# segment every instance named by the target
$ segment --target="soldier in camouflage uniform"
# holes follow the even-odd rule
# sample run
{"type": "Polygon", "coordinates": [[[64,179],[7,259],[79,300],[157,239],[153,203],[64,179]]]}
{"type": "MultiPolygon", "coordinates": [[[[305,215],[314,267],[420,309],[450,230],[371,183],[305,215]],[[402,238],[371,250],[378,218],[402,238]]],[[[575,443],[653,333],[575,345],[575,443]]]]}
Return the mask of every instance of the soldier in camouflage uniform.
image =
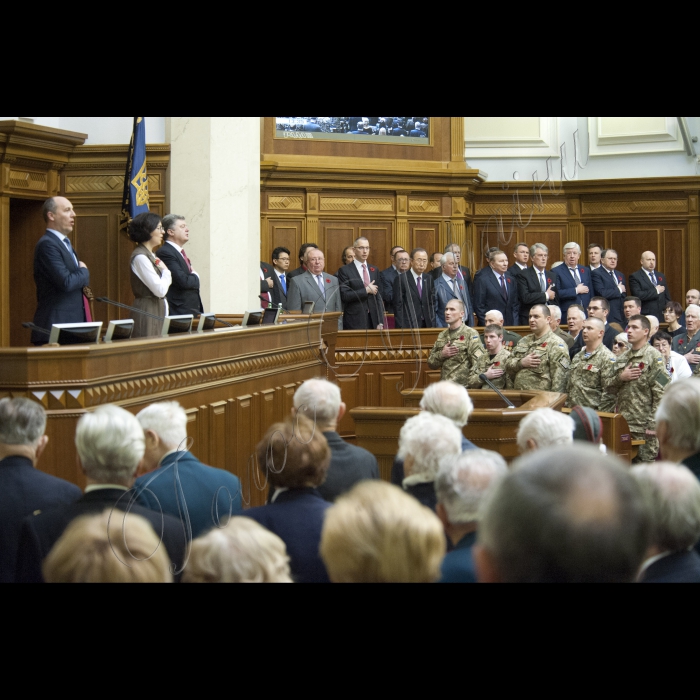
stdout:
{"type": "Polygon", "coordinates": [[[468,389],[479,389],[488,388],[479,377],[483,374],[499,389],[513,389],[513,384],[505,371],[506,361],[510,358],[510,353],[503,345],[504,329],[497,325],[490,325],[485,328],[484,338],[487,352],[474,364],[468,385],[468,389]]]}
{"type": "Polygon", "coordinates": [[[633,348],[614,359],[614,375],[606,391],[617,398],[617,409],[627,420],[633,440],[643,440],[647,443],[641,447],[635,463],[653,463],[658,456],[659,446],[655,429],[655,416],[666,387],[671,381],[667,374],[663,356],[648,343],[651,325],[646,317],[637,314],[628,320],[628,337],[633,348]]]}
{"type": "Polygon", "coordinates": [[[677,353],[685,357],[693,371],[694,376],[700,376],[700,307],[693,305],[689,305],[686,311],[686,321],[687,335],[676,336],[673,341],[672,350],[677,353]]]}
{"type": "Polygon", "coordinates": [[[565,343],[552,333],[549,325],[550,311],[545,305],[534,305],[530,311],[530,327],[534,334],[525,337],[514,350],[506,365],[507,373],[513,381],[515,390],[566,392],[567,378],[570,365],[569,353],[565,343]]]}
{"type": "Polygon", "coordinates": [[[599,412],[606,413],[613,412],[615,405],[615,398],[605,390],[614,377],[615,355],[602,344],[606,328],[604,322],[597,318],[592,318],[585,321],[582,330],[585,347],[572,361],[568,379],[568,396],[566,407],[571,408],[578,406],[591,408],[599,412]]]}
{"type": "Polygon", "coordinates": [[[449,328],[441,333],[430,355],[428,363],[432,370],[442,368],[442,381],[452,381],[466,387],[468,383],[472,367],[486,352],[482,346],[477,333],[463,322],[465,310],[463,302],[456,300],[452,300],[447,305],[445,311],[445,318],[449,328]]]}
{"type": "MultiPolygon", "coordinates": [[[[485,320],[485,325],[488,326],[493,325],[500,326],[503,330],[503,347],[509,352],[511,352],[523,338],[519,335],[504,328],[504,319],[503,314],[499,311],[495,310],[487,313],[485,320]]],[[[481,340],[482,344],[485,346],[484,338],[482,335],[481,340]]]]}

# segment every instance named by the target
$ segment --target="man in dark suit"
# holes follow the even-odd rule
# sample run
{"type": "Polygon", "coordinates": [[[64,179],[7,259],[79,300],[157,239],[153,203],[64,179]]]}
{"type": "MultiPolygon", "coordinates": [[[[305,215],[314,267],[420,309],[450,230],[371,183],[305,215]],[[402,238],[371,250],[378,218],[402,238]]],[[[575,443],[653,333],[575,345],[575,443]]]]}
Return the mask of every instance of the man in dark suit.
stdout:
{"type": "Polygon", "coordinates": [[[401,257],[401,262],[406,264],[399,270],[399,263],[396,256],[400,253],[405,252],[403,248],[399,246],[395,246],[390,252],[392,265],[381,273],[381,282],[382,280],[381,292],[387,314],[394,314],[393,297],[393,286],[396,279],[399,275],[407,271],[410,265],[410,257],[407,253],[401,257]]]}
{"type": "Polygon", "coordinates": [[[648,251],[643,254],[641,259],[642,269],[630,275],[630,286],[631,294],[639,298],[642,302],[642,314],[655,316],[660,322],[664,322],[664,311],[671,298],[668,289],[668,281],[665,275],[656,271],[656,255],[652,252],[648,251]]]}
{"type": "Polygon", "coordinates": [[[340,269],[338,274],[344,311],[343,326],[344,330],[383,330],[384,326],[385,310],[380,290],[381,274],[377,268],[369,264],[368,260],[371,249],[367,238],[359,238],[354,245],[356,258],[354,262],[340,269]]]}
{"type": "Polygon", "coordinates": [[[515,263],[508,270],[508,272],[513,278],[528,268],[530,261],[530,249],[526,243],[519,243],[515,246],[514,251],[515,263]]]}
{"type": "Polygon", "coordinates": [[[581,253],[580,245],[572,242],[566,245],[563,252],[565,264],[558,267],[555,272],[558,279],[557,289],[563,318],[567,318],[569,306],[577,304],[587,308],[592,297],[593,286],[589,270],[579,264],[581,253]]]}
{"type": "Polygon", "coordinates": [[[428,252],[421,248],[411,251],[411,269],[406,273],[397,277],[394,283],[393,295],[394,299],[396,328],[431,328],[436,327],[435,316],[435,301],[432,277],[425,273],[428,265],[428,252]]]}
{"type": "Polygon", "coordinates": [[[465,317],[464,321],[470,328],[475,326],[474,314],[471,296],[464,277],[459,278],[459,266],[455,253],[445,253],[442,259],[442,275],[436,279],[434,292],[437,327],[444,328],[449,327],[445,315],[447,305],[454,300],[462,301],[465,308],[465,317]]]}
{"type": "Polygon", "coordinates": [[[548,249],[544,244],[538,243],[531,248],[530,252],[533,262],[533,266],[523,271],[517,276],[520,307],[519,312],[519,326],[529,326],[530,321],[529,314],[534,305],[559,305],[557,290],[557,276],[546,268],[549,255],[548,249]]]}
{"type": "Polygon", "coordinates": [[[489,311],[497,310],[501,312],[506,326],[517,326],[519,322],[519,303],[517,283],[513,277],[507,272],[508,264],[508,257],[503,251],[497,250],[490,253],[489,267],[480,272],[475,278],[474,285],[474,303],[479,325],[486,326],[485,318],[489,311]]]}
{"type": "Polygon", "coordinates": [[[295,270],[291,272],[287,275],[287,279],[290,280],[299,275],[303,274],[307,271],[306,264],[306,255],[309,249],[316,249],[319,247],[313,243],[307,243],[302,245],[299,251],[299,257],[300,267],[295,270]]]}
{"type": "Polygon", "coordinates": [[[262,262],[260,264],[260,279],[261,277],[260,292],[261,299],[264,309],[268,305],[272,303],[272,290],[274,286],[274,282],[272,278],[273,273],[272,265],[262,262]]]}
{"type": "Polygon", "coordinates": [[[85,495],[74,503],[29,516],[23,523],[17,566],[17,581],[27,583],[38,583],[42,581],[41,564],[70,523],[81,515],[96,514],[113,509],[120,523],[119,512],[127,512],[142,516],[150,523],[162,542],[173,565],[174,574],[178,579],[183,569],[188,542],[184,527],[178,520],[147,509],[134,503],[135,495],[131,489],[144,454],[145,444],[143,430],[134,416],[125,410],[112,405],[105,405],[81,417],[76,432],[76,445],[87,484],[85,495]]]}
{"type": "Polygon", "coordinates": [[[163,228],[166,233],[164,245],[159,249],[157,255],[165,264],[172,275],[172,283],[167,294],[170,315],[189,315],[195,312],[203,313],[203,307],[200,295],[200,277],[193,267],[183,247],[189,242],[189,230],[185,217],[174,215],[168,215],[163,220],[163,228]]]}
{"type": "Polygon", "coordinates": [[[289,250],[283,247],[278,247],[273,252],[273,273],[271,277],[274,285],[271,292],[273,306],[281,305],[285,311],[289,308],[287,303],[289,283],[288,275],[291,259],[291,254],[289,250]]]}
{"type": "Polygon", "coordinates": [[[146,448],[140,471],[144,475],[139,478],[134,485],[139,503],[145,507],[184,520],[186,526],[191,527],[193,540],[220,525],[228,517],[242,514],[242,497],[240,480],[229,472],[202,464],[187,449],[187,415],[182,407],[175,402],[151,404],[138,414],[137,418],[144,432],[146,448]]]}
{"type": "MultiPolygon", "coordinates": [[[[599,318],[605,325],[605,333],[603,339],[603,345],[612,351],[614,343],[619,331],[611,326],[608,322],[610,310],[609,302],[604,297],[594,297],[591,301],[588,308],[588,314],[589,318],[599,318]]],[[[573,345],[569,350],[570,357],[573,359],[583,348],[585,344],[583,340],[583,332],[579,334],[573,345]]]]}
{"type": "Polygon", "coordinates": [[[79,499],[81,495],[80,489],[72,484],[39,471],[36,465],[49,440],[45,435],[46,415],[41,405],[28,399],[19,398],[14,400],[6,399],[0,401],[0,583],[14,583],[21,528],[23,520],[33,513],[71,503],[79,499]]]}
{"type": "MultiPolygon", "coordinates": [[[[80,261],[68,237],[74,230],[76,216],[70,201],[62,197],[55,197],[45,201],[42,212],[48,230],[36,245],[34,256],[34,275],[37,291],[37,307],[33,324],[50,332],[52,325],[68,323],[83,323],[90,318],[86,315],[88,307],[82,289],[90,284],[90,275],[86,265],[80,261]]],[[[42,345],[48,343],[49,338],[44,334],[33,330],[31,340],[34,345],[42,345]]]]}
{"type": "Polygon", "coordinates": [[[380,476],[378,463],[375,457],[366,450],[352,445],[342,440],[337,431],[337,426],[346,414],[346,405],[342,403],[340,389],[335,385],[323,379],[315,379],[305,382],[297,391],[294,398],[294,413],[300,413],[316,423],[316,429],[323,433],[331,450],[331,462],[325,482],[317,489],[326,501],[335,502],[337,498],[351,490],[357,483],[367,480],[378,480],[380,476]]]}
{"type": "Polygon", "coordinates": [[[618,324],[625,328],[626,324],[623,311],[623,304],[627,294],[626,280],[623,274],[617,271],[618,259],[618,254],[615,250],[609,249],[604,252],[601,267],[592,272],[593,291],[595,296],[604,297],[609,303],[610,307],[609,322],[618,324]]]}

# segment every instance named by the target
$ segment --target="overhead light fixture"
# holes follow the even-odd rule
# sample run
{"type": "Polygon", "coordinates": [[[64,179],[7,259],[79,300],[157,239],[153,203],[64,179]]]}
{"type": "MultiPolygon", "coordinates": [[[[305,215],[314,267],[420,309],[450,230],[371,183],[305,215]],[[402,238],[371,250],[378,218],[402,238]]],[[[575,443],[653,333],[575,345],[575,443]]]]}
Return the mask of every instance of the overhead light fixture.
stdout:
{"type": "Polygon", "coordinates": [[[688,123],[685,117],[677,117],[684,143],[687,155],[691,157],[696,156],[695,144],[698,140],[697,137],[693,137],[690,131],[688,123]]]}

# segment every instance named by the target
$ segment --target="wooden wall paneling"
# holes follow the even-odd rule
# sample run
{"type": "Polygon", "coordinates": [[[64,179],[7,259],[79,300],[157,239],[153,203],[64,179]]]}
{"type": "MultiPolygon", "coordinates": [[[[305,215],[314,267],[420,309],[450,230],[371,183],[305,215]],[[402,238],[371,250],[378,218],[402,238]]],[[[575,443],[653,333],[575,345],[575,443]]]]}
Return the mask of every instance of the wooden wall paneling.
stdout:
{"type": "Polygon", "coordinates": [[[629,280],[629,275],[641,269],[641,254],[646,251],[654,251],[657,255],[657,266],[659,262],[659,258],[663,249],[662,240],[662,226],[618,226],[612,225],[610,229],[611,248],[617,251],[619,257],[618,268],[629,280]]]}
{"type": "Polygon", "coordinates": [[[689,272],[688,285],[689,288],[700,288],[700,193],[694,192],[689,197],[689,211],[690,217],[688,233],[688,255],[690,268],[689,272]]]}
{"type": "Polygon", "coordinates": [[[379,377],[380,378],[379,391],[380,395],[378,403],[372,405],[391,407],[403,407],[403,402],[402,391],[413,389],[413,383],[409,384],[407,381],[407,373],[391,372],[380,372],[379,377]]]}
{"type": "Polygon", "coordinates": [[[258,489],[254,486],[258,479],[255,452],[255,437],[254,396],[250,394],[233,398],[234,409],[233,414],[233,424],[235,431],[236,453],[237,457],[235,475],[241,480],[244,503],[253,507],[259,503],[258,489]]]}
{"type": "Polygon", "coordinates": [[[671,228],[664,227],[662,234],[663,249],[657,252],[657,269],[667,276],[667,286],[671,299],[677,301],[685,307],[686,294],[689,288],[689,277],[690,259],[687,227],[671,228]]]}
{"type": "MultiPolygon", "coordinates": [[[[118,286],[115,281],[119,274],[118,242],[117,238],[116,221],[109,213],[83,209],[76,217],[76,224],[73,236],[73,244],[82,262],[86,264],[90,272],[90,286],[96,298],[106,297],[117,300],[118,286]]],[[[109,320],[119,318],[119,309],[104,304],[94,303],[94,320],[103,322],[107,326],[109,320]]],[[[127,269],[130,262],[126,261],[127,269]]]]}
{"type": "Polygon", "coordinates": [[[198,419],[197,423],[198,431],[198,444],[193,445],[193,454],[203,463],[208,465],[211,464],[211,444],[209,439],[211,432],[211,414],[207,405],[202,405],[197,410],[198,419]]]}
{"type": "Polygon", "coordinates": [[[185,412],[187,416],[187,429],[190,447],[190,450],[201,462],[206,464],[208,460],[208,445],[206,445],[206,438],[202,436],[201,429],[200,408],[195,407],[193,408],[185,408],[185,412]]]}
{"type": "Polygon", "coordinates": [[[319,225],[321,241],[317,244],[324,246],[326,259],[326,271],[335,275],[339,269],[343,266],[342,257],[343,251],[354,243],[356,236],[356,229],[354,225],[350,224],[325,221],[320,221],[319,225]]]}
{"type": "Polygon", "coordinates": [[[227,469],[227,456],[229,453],[228,445],[227,418],[227,409],[228,405],[227,401],[212,402],[208,407],[209,417],[209,432],[208,436],[209,450],[209,465],[221,469],[227,469]]]}
{"type": "Polygon", "coordinates": [[[594,243],[600,245],[604,251],[609,245],[609,232],[604,229],[600,229],[599,227],[595,227],[591,228],[586,228],[585,237],[585,246],[581,246],[585,249],[582,252],[582,259],[585,265],[589,264],[587,253],[588,246],[594,243]]]}
{"type": "Polygon", "coordinates": [[[424,248],[428,253],[429,257],[435,252],[440,252],[445,249],[440,247],[440,222],[409,222],[409,234],[411,243],[410,245],[411,249],[420,248],[424,248]]]}
{"type": "MultiPolygon", "coordinates": [[[[327,378],[339,386],[343,402],[350,406],[356,406],[360,405],[360,380],[359,373],[353,376],[331,375],[327,378]]],[[[340,434],[346,435],[350,435],[354,434],[354,423],[348,412],[340,423],[338,427],[340,434]]]]}
{"type": "Polygon", "coordinates": [[[267,240],[263,243],[263,250],[261,254],[267,256],[269,260],[264,257],[260,259],[270,264],[272,263],[272,254],[276,247],[284,247],[289,250],[291,259],[290,270],[295,270],[298,266],[298,252],[302,244],[303,239],[304,221],[300,219],[296,220],[288,219],[278,219],[268,218],[267,240]]]}
{"type": "Polygon", "coordinates": [[[366,223],[367,222],[358,223],[358,237],[364,237],[368,239],[371,247],[371,251],[369,261],[372,266],[376,266],[381,270],[387,269],[391,263],[390,252],[393,245],[393,222],[386,222],[366,223]]]}
{"type": "MultiPolygon", "coordinates": [[[[0,347],[8,347],[11,342],[11,326],[10,322],[11,316],[10,298],[11,282],[10,249],[10,196],[0,195],[0,347]]],[[[0,173],[4,166],[0,163],[0,173]]]]}

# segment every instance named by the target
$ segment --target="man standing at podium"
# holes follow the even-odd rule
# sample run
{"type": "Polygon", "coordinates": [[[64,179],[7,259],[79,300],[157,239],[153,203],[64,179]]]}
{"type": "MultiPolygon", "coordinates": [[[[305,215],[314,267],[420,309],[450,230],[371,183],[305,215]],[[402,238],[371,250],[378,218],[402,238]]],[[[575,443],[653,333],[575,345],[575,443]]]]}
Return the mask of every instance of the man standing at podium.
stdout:
{"type": "MultiPolygon", "coordinates": [[[[62,197],[54,197],[45,201],[42,212],[48,229],[36,246],[34,258],[34,277],[37,289],[37,308],[34,319],[34,324],[43,329],[50,330],[53,324],[76,323],[84,323],[88,318],[86,313],[87,305],[82,289],[90,284],[90,275],[86,265],[80,261],[68,237],[74,230],[76,215],[70,201],[62,197]]],[[[34,331],[30,341],[35,345],[42,345],[48,343],[49,338],[44,334],[34,331]]]]}

